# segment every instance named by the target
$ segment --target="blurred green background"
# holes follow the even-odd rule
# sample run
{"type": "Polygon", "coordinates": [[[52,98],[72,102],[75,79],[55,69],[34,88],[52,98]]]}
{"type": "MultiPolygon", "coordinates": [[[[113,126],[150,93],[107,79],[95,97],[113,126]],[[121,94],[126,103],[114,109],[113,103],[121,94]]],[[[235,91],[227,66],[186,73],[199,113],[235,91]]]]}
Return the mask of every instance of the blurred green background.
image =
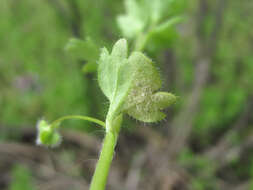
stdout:
{"type": "MultiPolygon", "coordinates": [[[[169,91],[180,97],[178,103],[167,111],[168,116],[165,121],[153,124],[142,124],[126,116],[109,179],[108,189],[147,190],[157,189],[162,190],[253,190],[253,49],[253,0],[239,0],[174,0],[168,8],[168,17],[179,15],[184,17],[183,21],[161,34],[154,36],[147,45],[145,52],[155,63],[160,70],[163,80],[163,90],[169,91]]],[[[97,158],[103,133],[101,129],[91,124],[79,121],[71,121],[64,123],[63,135],[64,141],[62,146],[53,150],[35,146],[36,130],[36,123],[41,117],[51,121],[61,116],[73,114],[92,116],[104,120],[108,103],[98,86],[95,69],[84,72],[83,68],[86,62],[82,57],[66,50],[70,38],[91,39],[100,47],[111,47],[122,35],[116,21],[117,16],[125,13],[124,1],[114,0],[0,0],[0,190],[58,190],[87,189],[97,158]]]]}

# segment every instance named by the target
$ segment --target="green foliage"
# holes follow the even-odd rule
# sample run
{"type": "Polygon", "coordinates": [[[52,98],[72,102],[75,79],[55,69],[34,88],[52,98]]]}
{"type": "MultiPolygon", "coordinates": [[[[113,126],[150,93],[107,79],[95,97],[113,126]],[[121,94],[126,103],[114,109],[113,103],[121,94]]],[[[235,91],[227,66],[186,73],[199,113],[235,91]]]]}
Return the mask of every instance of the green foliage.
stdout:
{"type": "MultiPolygon", "coordinates": [[[[143,53],[135,51],[128,58],[127,51],[128,51],[127,42],[125,39],[120,39],[114,45],[110,54],[106,48],[103,48],[100,56],[98,70],[98,81],[101,89],[110,102],[110,104],[105,124],[97,119],[85,116],[73,115],[75,116],[65,116],[56,120],[49,125],[45,120],[40,120],[37,125],[38,131],[37,144],[41,144],[54,147],[59,144],[61,140],[61,136],[57,133],[57,129],[62,121],[66,119],[81,119],[91,121],[106,127],[106,134],[99,160],[94,174],[90,188],[92,190],[101,190],[105,188],[107,177],[115,148],[123,117],[123,113],[127,113],[138,120],[146,122],[153,122],[162,120],[166,115],[160,111],[175,103],[176,98],[173,94],[165,92],[155,92],[161,87],[162,83],[158,72],[153,65],[151,60],[146,57],[143,53]]],[[[78,40],[71,40],[71,42],[66,49],[71,50],[78,50],[81,45],[86,46],[78,40]]],[[[84,57],[88,57],[86,54],[84,57]]]]}
{"type": "Polygon", "coordinates": [[[125,3],[126,13],[127,14],[118,16],[117,21],[120,28],[124,36],[128,38],[133,38],[135,37],[144,30],[145,27],[148,19],[144,11],[141,6],[135,1],[137,0],[126,0],[125,3]]]}
{"type": "Polygon", "coordinates": [[[156,47],[165,45],[167,47],[170,40],[174,37],[176,37],[176,32],[171,27],[182,20],[182,18],[177,16],[171,12],[174,12],[169,8],[177,1],[171,0],[153,0],[155,1],[143,0],[139,1],[133,0],[124,0],[125,4],[126,14],[117,17],[117,23],[123,35],[124,36],[129,39],[135,39],[140,38],[142,42],[137,41],[137,50],[138,48],[142,49],[142,46],[150,41],[151,43],[147,45],[149,48],[153,49],[156,47]],[[173,14],[167,14],[168,12],[173,14]],[[170,16],[170,18],[167,17],[170,16]]]}
{"type": "Polygon", "coordinates": [[[36,189],[33,183],[33,178],[30,171],[25,167],[20,165],[17,165],[13,168],[12,173],[12,180],[11,184],[9,188],[9,190],[34,190],[36,189]]]}
{"type": "MultiPolygon", "coordinates": [[[[134,38],[140,34],[142,32],[148,27],[151,25],[155,25],[161,21],[163,19],[166,12],[173,2],[173,0],[156,0],[152,1],[146,0],[139,1],[133,0],[125,0],[125,4],[126,14],[118,16],[117,21],[120,28],[124,36],[128,38],[134,38]]],[[[170,20],[166,21],[155,29],[153,30],[157,30],[166,24],[170,20]]]]}
{"type": "Polygon", "coordinates": [[[177,16],[175,16],[162,23],[149,32],[147,36],[147,41],[149,42],[147,45],[149,50],[155,52],[159,51],[162,49],[164,49],[172,46],[178,37],[178,33],[173,26],[183,21],[183,17],[177,16]]]}
{"type": "Polygon", "coordinates": [[[84,73],[92,73],[96,71],[97,70],[97,66],[96,62],[99,55],[99,49],[97,45],[89,38],[88,37],[85,41],[74,38],[71,38],[65,47],[65,50],[70,53],[73,57],[79,60],[84,60],[88,62],[85,64],[82,69],[84,73]]]}
{"type": "Polygon", "coordinates": [[[129,61],[135,63],[135,73],[133,82],[134,82],[131,90],[128,95],[127,99],[124,105],[124,110],[131,116],[141,121],[148,122],[154,122],[162,120],[166,115],[160,111],[166,108],[176,101],[176,97],[170,93],[164,92],[155,92],[160,89],[162,84],[160,76],[158,72],[154,66],[153,67],[152,61],[143,54],[138,52],[135,52],[130,56],[129,61]]]}
{"type": "MultiPolygon", "coordinates": [[[[216,18],[215,12],[218,1],[206,1],[202,24],[197,17],[200,8],[199,1],[173,0],[130,0],[120,1],[114,0],[102,1],[80,0],[42,1],[26,0],[22,1],[8,0],[0,0],[0,22],[0,142],[20,140],[18,132],[14,135],[7,131],[20,131],[15,128],[33,126],[38,118],[43,116],[49,119],[72,113],[85,115],[89,114],[103,118],[105,114],[106,101],[100,94],[94,75],[84,75],[80,69],[87,73],[96,73],[101,46],[112,47],[112,41],[121,36],[127,38],[130,45],[130,49],[134,51],[146,49],[149,57],[163,67],[165,75],[163,89],[169,87],[181,97],[177,109],[184,107],[187,95],[192,89],[195,79],[201,73],[194,73],[199,52],[199,44],[209,45],[209,39],[215,26],[216,18]],[[180,15],[187,15],[187,20],[177,28],[173,27],[183,19],[180,15]],[[204,40],[197,43],[199,36],[195,32],[199,26],[200,35],[204,40]],[[170,58],[164,58],[164,49],[168,53],[170,58]],[[66,55],[63,47],[66,47],[66,55]],[[121,29],[118,34],[117,28],[121,29]]],[[[253,61],[251,40],[253,35],[252,29],[253,21],[249,1],[242,1],[230,0],[225,6],[220,33],[217,39],[217,47],[211,60],[208,80],[202,94],[199,108],[195,120],[189,147],[203,152],[223,137],[240,117],[243,111],[248,104],[253,88],[253,61]]],[[[147,122],[161,120],[164,116],[163,109],[175,100],[175,96],[162,92],[157,92],[161,85],[137,88],[136,77],[131,71],[136,70],[139,66],[125,70],[131,74],[126,77],[122,75],[120,80],[125,88],[115,91],[119,97],[112,107],[117,113],[111,125],[118,132],[121,125],[123,114],[127,114],[136,119],[147,122]],[[127,82],[123,77],[132,82],[129,88],[127,82]]],[[[184,165],[192,173],[198,175],[192,182],[194,189],[215,189],[216,175],[212,170],[213,165],[204,158],[199,158],[196,153],[192,152],[185,154],[186,160],[184,165]],[[203,177],[199,172],[207,171],[203,177]]],[[[142,53],[134,52],[114,63],[122,65],[118,68],[126,68],[129,63],[124,63],[123,59],[148,67],[148,73],[152,73],[153,78],[143,79],[142,83],[159,78],[154,84],[160,84],[160,76],[150,59],[142,53]]],[[[237,133],[229,139],[233,146],[240,146],[250,129],[242,130],[243,135],[237,133]]],[[[249,171],[245,167],[240,160],[236,160],[236,168],[231,169],[235,175],[248,176],[249,171]]],[[[97,130],[97,128],[89,128],[87,123],[71,121],[64,126],[77,128],[81,130],[97,130]]],[[[51,129],[42,131],[42,138],[54,144],[51,129]]],[[[114,59],[109,51],[103,50],[108,59],[114,59]]],[[[135,130],[135,122],[131,121],[131,127],[135,130]]],[[[111,75],[117,66],[107,72],[111,75]]],[[[143,75],[137,71],[139,77],[143,75]]],[[[251,124],[247,127],[245,123],[245,128],[250,128],[251,124]]],[[[245,155],[250,159],[251,155],[245,155]]]]}
{"type": "Polygon", "coordinates": [[[164,92],[153,93],[161,87],[161,80],[158,72],[153,65],[150,59],[149,59],[143,54],[139,52],[133,52],[127,59],[127,44],[126,40],[122,39],[114,44],[111,55],[105,48],[102,51],[99,62],[98,77],[99,84],[103,92],[110,101],[110,105],[107,118],[112,121],[115,117],[123,112],[126,112],[133,117],[141,121],[148,122],[154,122],[162,119],[166,116],[160,111],[175,102],[176,98],[174,95],[164,92]]]}
{"type": "Polygon", "coordinates": [[[99,60],[98,77],[99,84],[102,90],[111,103],[117,103],[114,101],[121,101],[121,97],[124,97],[130,87],[131,81],[132,79],[131,74],[133,70],[127,59],[127,44],[126,40],[122,39],[121,39],[113,47],[111,55],[109,53],[107,49],[105,48],[103,49],[99,60]],[[130,79],[129,81],[127,77],[130,75],[130,79]],[[128,72],[125,76],[124,72],[128,72]],[[130,66],[129,68],[127,67],[130,66]]]}

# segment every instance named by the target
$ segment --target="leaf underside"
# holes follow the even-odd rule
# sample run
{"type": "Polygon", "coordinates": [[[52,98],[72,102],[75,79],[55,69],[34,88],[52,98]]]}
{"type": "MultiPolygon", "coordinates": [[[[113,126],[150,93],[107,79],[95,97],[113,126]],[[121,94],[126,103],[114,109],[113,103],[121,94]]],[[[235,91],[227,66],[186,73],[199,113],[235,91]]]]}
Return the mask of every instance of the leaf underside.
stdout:
{"type": "Polygon", "coordinates": [[[133,52],[128,59],[127,56],[127,41],[121,38],[113,47],[111,55],[106,48],[103,49],[100,57],[98,69],[98,78],[99,84],[103,92],[110,101],[109,113],[115,114],[115,118],[119,114],[123,112],[127,113],[135,119],[146,122],[153,122],[161,120],[165,117],[165,114],[161,111],[173,103],[174,103],[176,98],[173,94],[165,92],[156,92],[161,87],[162,83],[160,77],[160,75],[150,59],[140,52],[133,52]]]}
{"type": "Polygon", "coordinates": [[[127,43],[125,39],[120,39],[114,46],[110,55],[106,48],[103,49],[101,55],[99,62],[98,71],[98,78],[99,84],[102,90],[106,96],[110,101],[110,111],[112,112],[116,111],[120,107],[128,92],[131,86],[133,78],[134,72],[134,65],[128,61],[127,56],[127,43]]]}
{"type": "Polygon", "coordinates": [[[175,97],[173,94],[165,92],[154,92],[161,88],[162,84],[159,73],[152,63],[153,62],[143,54],[139,52],[135,52],[130,56],[129,60],[134,61],[138,69],[135,73],[134,82],[132,87],[125,102],[124,107],[127,113],[134,118],[141,121],[148,122],[153,122],[161,120],[166,116],[161,110],[164,109],[170,105],[175,102],[175,97]]]}

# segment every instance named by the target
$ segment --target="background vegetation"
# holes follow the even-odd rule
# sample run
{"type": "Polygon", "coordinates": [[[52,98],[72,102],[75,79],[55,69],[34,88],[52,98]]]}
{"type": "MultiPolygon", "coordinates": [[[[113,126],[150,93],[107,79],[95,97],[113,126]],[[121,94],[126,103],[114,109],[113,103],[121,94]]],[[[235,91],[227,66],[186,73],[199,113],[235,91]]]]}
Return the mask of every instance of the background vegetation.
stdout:
{"type": "MultiPolygon", "coordinates": [[[[153,124],[145,124],[126,118],[109,179],[108,190],[123,190],[183,190],[187,189],[200,190],[253,190],[253,118],[252,114],[253,108],[253,29],[253,0],[195,0],[191,1],[177,0],[171,4],[168,16],[181,15],[185,17],[184,21],[164,33],[153,37],[145,50],[156,63],[163,77],[163,90],[172,92],[180,97],[178,103],[167,112],[168,116],[165,121],[153,124]]],[[[88,123],[75,121],[64,123],[70,130],[63,130],[65,139],[62,146],[53,152],[49,149],[35,146],[36,121],[43,116],[50,121],[60,116],[72,114],[88,115],[104,119],[108,103],[98,87],[94,68],[83,71],[83,67],[86,63],[81,56],[67,51],[66,45],[71,37],[83,39],[90,37],[97,45],[110,47],[121,35],[115,18],[125,12],[123,1],[115,0],[24,0],[20,1],[10,0],[0,0],[0,189],[7,190],[52,190],[87,189],[93,172],[99,150],[102,133],[100,129],[88,123]]]]}

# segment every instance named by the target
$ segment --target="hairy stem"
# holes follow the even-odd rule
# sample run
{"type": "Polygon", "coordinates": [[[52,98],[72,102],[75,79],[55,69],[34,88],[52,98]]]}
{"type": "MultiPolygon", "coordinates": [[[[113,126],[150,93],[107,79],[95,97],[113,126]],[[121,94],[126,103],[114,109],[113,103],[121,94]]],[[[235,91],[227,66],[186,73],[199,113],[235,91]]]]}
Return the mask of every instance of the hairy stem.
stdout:
{"type": "Polygon", "coordinates": [[[110,167],[114,154],[114,150],[117,142],[118,134],[119,133],[114,133],[111,131],[107,131],[105,136],[102,148],[100,155],[92,180],[90,187],[90,190],[104,190],[106,186],[107,179],[110,167]]]}

